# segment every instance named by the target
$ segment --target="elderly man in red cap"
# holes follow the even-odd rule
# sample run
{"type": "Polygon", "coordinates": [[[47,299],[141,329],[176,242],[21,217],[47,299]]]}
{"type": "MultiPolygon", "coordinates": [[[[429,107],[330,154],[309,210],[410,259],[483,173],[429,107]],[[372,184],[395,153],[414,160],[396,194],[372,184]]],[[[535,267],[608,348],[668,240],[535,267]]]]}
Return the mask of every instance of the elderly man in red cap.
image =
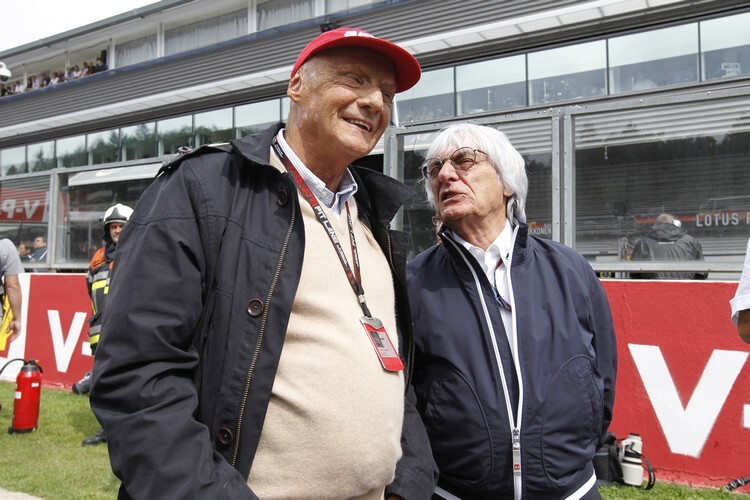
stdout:
{"type": "Polygon", "coordinates": [[[120,240],[104,326],[108,334],[97,350],[90,403],[106,431],[113,470],[122,481],[120,498],[166,499],[335,498],[430,498],[437,474],[424,428],[414,407],[411,384],[413,349],[404,276],[405,258],[404,234],[389,230],[387,224],[413,192],[390,177],[350,164],[370,152],[388,127],[395,95],[414,86],[420,77],[420,65],[406,50],[358,29],[342,28],[321,34],[305,47],[293,68],[287,92],[291,102],[288,122],[223,145],[205,146],[169,162],[144,194],[120,240]]]}

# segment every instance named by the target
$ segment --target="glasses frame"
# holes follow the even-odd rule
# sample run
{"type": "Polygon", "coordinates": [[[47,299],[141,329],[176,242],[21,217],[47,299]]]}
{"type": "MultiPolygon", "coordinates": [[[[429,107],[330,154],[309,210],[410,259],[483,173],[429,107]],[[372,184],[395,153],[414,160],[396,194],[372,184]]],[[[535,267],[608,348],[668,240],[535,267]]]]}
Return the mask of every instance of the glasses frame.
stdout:
{"type": "MultiPolygon", "coordinates": [[[[437,179],[446,161],[449,161],[453,167],[458,172],[462,172],[467,171],[475,165],[480,162],[476,160],[476,153],[488,154],[481,150],[466,146],[456,149],[450,156],[443,158],[436,158],[434,157],[425,159],[420,167],[420,171],[424,179],[432,182],[437,179]],[[471,163],[467,166],[462,163],[455,163],[454,158],[461,150],[470,150],[472,153],[471,163]],[[436,161],[440,163],[440,168],[435,168],[436,172],[434,177],[429,169],[430,164],[436,161]]],[[[462,160],[467,159],[468,154],[461,156],[462,160]]]]}

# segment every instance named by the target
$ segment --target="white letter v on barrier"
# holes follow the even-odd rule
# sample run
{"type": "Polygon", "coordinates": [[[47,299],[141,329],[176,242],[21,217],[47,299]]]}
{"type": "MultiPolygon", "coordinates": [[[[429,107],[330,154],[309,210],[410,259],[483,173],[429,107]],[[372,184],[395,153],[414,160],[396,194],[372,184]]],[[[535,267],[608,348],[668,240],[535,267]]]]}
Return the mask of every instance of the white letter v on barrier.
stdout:
{"type": "Polygon", "coordinates": [[[73,352],[78,343],[84,324],[86,317],[86,313],[82,312],[76,312],[66,337],[63,334],[59,311],[55,310],[48,310],[48,317],[55,356],[57,371],[64,373],[67,371],[71,358],[73,352]]]}
{"type": "Polygon", "coordinates": [[[748,353],[736,351],[714,350],[700,378],[686,407],[683,408],[672,377],[658,346],[629,344],[629,348],[659,422],[672,452],[693,457],[698,457],[713,427],[729,393],[748,357],[748,353]]]}

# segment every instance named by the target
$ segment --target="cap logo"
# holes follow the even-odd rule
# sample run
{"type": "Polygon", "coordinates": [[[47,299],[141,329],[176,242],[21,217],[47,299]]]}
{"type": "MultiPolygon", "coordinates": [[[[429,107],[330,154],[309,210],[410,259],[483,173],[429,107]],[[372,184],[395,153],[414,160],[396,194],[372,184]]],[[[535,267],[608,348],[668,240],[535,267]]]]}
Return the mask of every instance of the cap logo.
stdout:
{"type": "Polygon", "coordinates": [[[353,30],[349,30],[351,31],[346,31],[343,36],[345,37],[356,36],[363,37],[378,38],[373,35],[369,33],[361,31],[353,30]]]}

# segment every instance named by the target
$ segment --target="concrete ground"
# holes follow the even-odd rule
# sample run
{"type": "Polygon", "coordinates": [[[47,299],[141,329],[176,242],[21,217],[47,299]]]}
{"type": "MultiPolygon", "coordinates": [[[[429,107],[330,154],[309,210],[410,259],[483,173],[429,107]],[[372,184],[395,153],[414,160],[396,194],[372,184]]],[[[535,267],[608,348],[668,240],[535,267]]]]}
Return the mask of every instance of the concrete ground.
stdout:
{"type": "Polygon", "coordinates": [[[42,500],[38,497],[36,497],[23,493],[13,492],[0,488],[0,500],[42,500]]]}

